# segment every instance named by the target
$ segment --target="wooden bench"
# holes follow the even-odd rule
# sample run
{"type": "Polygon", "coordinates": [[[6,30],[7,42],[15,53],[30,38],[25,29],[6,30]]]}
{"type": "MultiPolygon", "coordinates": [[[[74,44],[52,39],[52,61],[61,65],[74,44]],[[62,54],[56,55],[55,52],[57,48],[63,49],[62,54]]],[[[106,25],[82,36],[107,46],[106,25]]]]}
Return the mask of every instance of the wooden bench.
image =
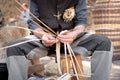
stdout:
{"type": "MultiPolygon", "coordinates": [[[[85,77],[81,75],[83,75],[83,69],[82,60],[80,55],[76,54],[75,57],[76,57],[77,61],[76,63],[76,61],[73,55],[72,58],[73,56],[73,61],[75,64],[76,69],[78,74],[79,74],[79,80],[85,80],[85,77]],[[79,65],[77,64],[78,61],[79,65]],[[79,68],[80,68],[80,69],[79,70],[79,68]]],[[[66,66],[66,60],[65,56],[62,56],[61,59],[60,63],[61,61],[61,68],[63,73],[66,73],[67,71],[67,66],[66,68],[67,64],[66,66]]],[[[69,67],[68,71],[70,74],[70,70],[73,69],[73,72],[75,72],[73,66],[71,69],[71,60],[70,56],[67,57],[68,63],[68,69],[69,67]]],[[[72,77],[72,79],[70,80],[77,80],[76,77],[72,77]]]]}
{"type": "MultiPolygon", "coordinates": [[[[76,54],[75,56],[79,64],[79,66],[78,66],[76,61],[74,57],[73,56],[73,61],[74,61],[77,72],[80,76],[79,75],[79,80],[85,80],[85,77],[81,75],[83,75],[82,71],[83,73],[83,68],[81,56],[76,54]],[[80,65],[80,70],[79,68],[80,65]]],[[[61,56],[60,65],[61,63],[61,69],[63,73],[63,74],[67,72],[67,66],[66,68],[67,64],[66,66],[66,60],[65,56],[61,56]]],[[[68,62],[67,60],[68,64],[68,70],[69,74],[72,68],[73,72],[74,72],[73,66],[71,69],[71,59],[69,55],[67,58],[68,62]]],[[[31,62],[34,64],[39,63],[39,60],[37,59],[35,59],[31,62]]],[[[77,80],[76,77],[72,77],[71,80],[77,80]]],[[[53,55],[49,55],[52,56],[53,58],[53,55]]],[[[41,68],[41,67],[40,66],[40,68],[41,68]]]]}

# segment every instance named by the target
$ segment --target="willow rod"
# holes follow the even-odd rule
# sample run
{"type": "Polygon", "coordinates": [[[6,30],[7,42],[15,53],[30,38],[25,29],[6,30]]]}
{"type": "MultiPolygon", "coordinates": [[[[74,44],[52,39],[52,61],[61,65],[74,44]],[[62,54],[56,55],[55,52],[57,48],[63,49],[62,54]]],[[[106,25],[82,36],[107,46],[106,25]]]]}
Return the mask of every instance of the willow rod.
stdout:
{"type": "Polygon", "coordinates": [[[81,73],[83,74],[83,72],[81,68],[80,69],[80,65],[75,55],[75,54],[72,49],[70,45],[68,43],[68,46],[72,53],[73,57],[74,57],[77,64],[81,73]]]}
{"type": "Polygon", "coordinates": [[[76,75],[77,80],[79,80],[79,79],[76,67],[75,66],[74,59],[73,61],[72,53],[69,47],[69,43],[66,43],[66,45],[68,49],[68,51],[70,55],[72,64],[76,75]]]}
{"type": "Polygon", "coordinates": [[[70,72],[68,66],[68,60],[67,56],[68,58],[67,53],[67,48],[65,43],[64,42],[64,46],[65,56],[66,61],[67,73],[69,73],[70,72]]]}
{"type": "Polygon", "coordinates": [[[56,35],[58,34],[55,32],[48,26],[39,19],[33,14],[30,12],[30,16],[31,15],[43,25],[52,32],[56,35]]]}
{"type": "MultiPolygon", "coordinates": [[[[36,22],[30,18],[29,20],[30,20],[37,26],[43,30],[54,35],[55,37],[56,35],[52,33],[48,30],[40,25],[36,22]]],[[[17,6],[16,8],[20,13],[21,11],[17,6]]],[[[34,30],[33,29],[33,31],[34,31],[34,30]]]]}
{"type": "MultiPolygon", "coordinates": [[[[53,33],[56,35],[58,34],[54,31],[42,21],[35,16],[31,11],[30,14],[30,15],[38,21],[48,29],[53,33]]],[[[22,4],[16,0],[15,1],[22,7],[22,4]]]]}
{"type": "Polygon", "coordinates": [[[1,50],[12,47],[23,44],[28,42],[37,41],[42,40],[40,39],[33,39],[29,40],[18,43],[8,46],[7,46],[0,48],[0,50],[1,50]]]}

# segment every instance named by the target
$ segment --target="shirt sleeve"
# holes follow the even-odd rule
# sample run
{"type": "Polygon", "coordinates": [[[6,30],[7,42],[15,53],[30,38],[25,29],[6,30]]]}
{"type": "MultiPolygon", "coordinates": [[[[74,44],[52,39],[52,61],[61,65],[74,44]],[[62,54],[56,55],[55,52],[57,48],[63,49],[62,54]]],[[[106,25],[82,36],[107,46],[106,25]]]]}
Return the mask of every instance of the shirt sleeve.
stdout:
{"type": "Polygon", "coordinates": [[[75,7],[76,14],[75,19],[75,24],[76,26],[80,25],[86,27],[87,23],[87,7],[86,0],[79,0],[77,5],[75,7]]]}
{"type": "MultiPolygon", "coordinates": [[[[34,16],[36,16],[39,20],[39,15],[37,3],[36,4],[35,0],[30,0],[30,13],[34,14],[34,16]]],[[[34,17],[30,15],[30,19],[28,21],[29,28],[33,30],[38,28],[38,26],[37,26],[32,22],[34,21],[39,24],[39,23],[34,17]],[[32,18],[33,21],[31,21],[32,18]]]]}

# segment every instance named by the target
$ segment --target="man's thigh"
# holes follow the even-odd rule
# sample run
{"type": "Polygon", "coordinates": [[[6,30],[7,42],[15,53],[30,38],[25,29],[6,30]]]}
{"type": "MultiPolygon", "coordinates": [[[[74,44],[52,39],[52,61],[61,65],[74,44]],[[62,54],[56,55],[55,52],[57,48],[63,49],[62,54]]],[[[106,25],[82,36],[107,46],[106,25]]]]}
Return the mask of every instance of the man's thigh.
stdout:
{"type": "Polygon", "coordinates": [[[25,36],[27,37],[20,38],[10,43],[9,46],[11,46],[11,47],[7,49],[8,54],[9,52],[8,57],[10,56],[14,56],[16,55],[19,56],[17,55],[21,56],[25,55],[28,59],[30,58],[31,59],[35,57],[39,57],[37,56],[41,57],[47,55],[47,48],[42,45],[40,39],[39,39],[33,35],[29,35],[31,36],[25,36]],[[38,54],[39,52],[39,56],[38,54]]]}
{"type": "Polygon", "coordinates": [[[90,56],[92,52],[97,51],[110,51],[111,45],[111,41],[106,37],[102,35],[99,35],[86,33],[86,34],[74,41],[75,42],[71,45],[75,53],[80,53],[81,51],[81,54],[85,54],[85,56],[90,56]]]}

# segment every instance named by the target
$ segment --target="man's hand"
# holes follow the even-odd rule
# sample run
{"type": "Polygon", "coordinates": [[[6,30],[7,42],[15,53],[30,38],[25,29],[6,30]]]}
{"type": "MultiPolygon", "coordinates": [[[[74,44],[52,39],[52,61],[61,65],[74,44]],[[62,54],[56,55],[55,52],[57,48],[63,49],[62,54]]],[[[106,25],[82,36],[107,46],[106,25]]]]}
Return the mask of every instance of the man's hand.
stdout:
{"type": "Polygon", "coordinates": [[[69,42],[68,43],[70,44],[74,41],[79,34],[85,30],[85,27],[81,26],[76,26],[73,30],[69,31],[65,30],[60,32],[60,34],[56,37],[58,38],[53,37],[53,35],[51,34],[49,34],[45,32],[41,29],[39,28],[37,29],[33,32],[35,36],[36,36],[41,39],[42,39],[43,46],[44,45],[47,47],[51,46],[59,41],[63,43],[69,42]]]}
{"type": "Polygon", "coordinates": [[[64,30],[66,31],[63,31],[59,34],[57,38],[60,42],[65,43],[67,42],[71,44],[76,38],[77,36],[78,35],[73,32],[68,31],[64,30]]]}
{"type": "Polygon", "coordinates": [[[47,47],[51,46],[57,42],[58,41],[55,37],[54,38],[52,34],[47,33],[42,30],[43,29],[37,28],[39,29],[34,30],[34,32],[33,32],[35,36],[36,36],[42,40],[43,45],[47,47]]]}
{"type": "Polygon", "coordinates": [[[76,39],[79,34],[85,30],[85,27],[81,26],[76,26],[73,30],[69,31],[65,30],[61,32],[60,33],[57,38],[60,42],[64,43],[68,42],[70,44],[76,39]]]}
{"type": "Polygon", "coordinates": [[[46,34],[44,35],[43,35],[41,39],[42,39],[43,46],[44,45],[47,47],[51,46],[57,42],[58,42],[58,40],[50,34],[46,34]]]}

